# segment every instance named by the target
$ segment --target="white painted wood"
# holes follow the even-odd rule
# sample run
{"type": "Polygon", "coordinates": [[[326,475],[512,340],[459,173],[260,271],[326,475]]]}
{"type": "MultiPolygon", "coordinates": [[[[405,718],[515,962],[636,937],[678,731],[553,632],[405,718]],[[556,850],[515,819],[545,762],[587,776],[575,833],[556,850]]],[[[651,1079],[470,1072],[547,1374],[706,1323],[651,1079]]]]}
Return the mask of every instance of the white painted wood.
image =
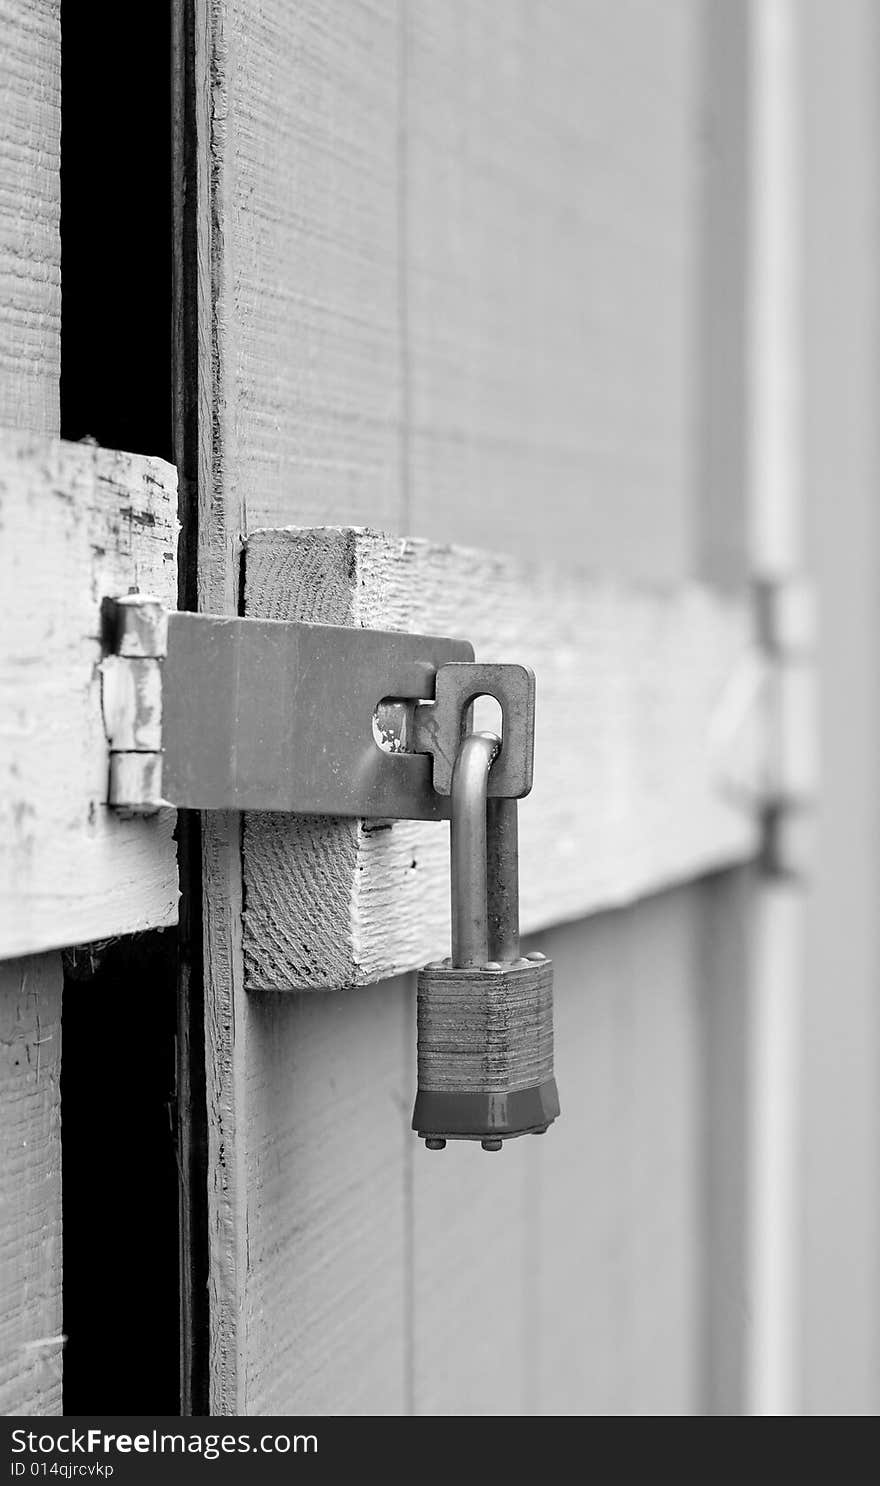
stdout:
{"type": "Polygon", "coordinates": [[[678,1414],[698,1411],[702,1385],[693,1340],[700,1327],[699,1263],[702,1232],[694,1174],[699,1167],[701,1089],[697,1046],[699,979],[681,974],[690,962],[697,904],[689,889],[629,909],[556,929],[536,942],[552,950],[556,975],[557,1073],[562,1091],[563,1115],[543,1139],[517,1141],[491,1162],[465,1150],[441,1157],[419,1150],[415,1154],[417,1339],[415,1362],[418,1411],[427,1414],[678,1414]],[[482,1219],[492,1240],[478,1236],[482,1219]]]}
{"type": "MultiPolygon", "coordinates": [[[[706,434],[703,280],[702,168],[717,159],[719,132],[701,115],[703,3],[668,6],[577,0],[522,5],[467,3],[405,5],[405,212],[408,534],[570,567],[678,583],[698,568],[709,487],[698,467],[706,434]]],[[[702,1234],[703,1157],[687,1131],[700,1074],[700,929],[689,892],[617,914],[552,929],[540,942],[556,959],[563,1117],[544,1139],[475,1161],[459,1150],[414,1158],[414,1411],[592,1413],[660,1401],[671,1410],[697,1407],[693,1358],[703,1355],[703,1274],[691,1258],[702,1234]],[[615,1016],[635,946],[650,946],[635,995],[647,1012],[654,989],[661,1038],[597,1036],[599,1006],[615,1016]],[[651,1090],[638,1121],[646,1159],[633,1197],[628,1162],[618,1159],[633,1127],[615,1143],[619,1087],[651,1090]],[[671,1045],[676,1074],[667,1086],[658,1075],[671,1045]],[[649,969],[652,951],[668,957],[660,975],[649,969]],[[651,1259],[635,1240],[650,1230],[651,1259]],[[486,1346],[494,1326],[501,1341],[496,1354],[486,1346]],[[662,1212],[663,1242],[651,1220],[662,1212]]],[[[735,509],[741,481],[729,439],[712,499],[735,509]]],[[[599,857],[588,831],[570,863],[580,885],[599,857]]],[[[716,431],[731,427],[731,375],[724,374],[724,395],[711,406],[716,431]]],[[[729,365],[729,337],[715,357],[729,365]]],[[[521,807],[523,829],[537,797],[521,807]]]]}
{"type": "MultiPolygon", "coordinates": [[[[366,524],[533,559],[680,582],[700,565],[704,383],[700,169],[717,148],[699,108],[703,4],[574,3],[366,6],[342,29],[315,4],[202,0],[196,6],[200,209],[200,604],[236,613],[242,539],[258,525],[366,524]]],[[[415,1040],[412,992],[388,983],[344,995],[245,994],[241,936],[240,836],[234,821],[210,821],[206,831],[206,1000],[211,1174],[213,1411],[426,1412],[594,1412],[613,1402],[685,1411],[702,1398],[704,1172],[700,997],[707,972],[695,889],[545,935],[570,944],[559,956],[560,1026],[580,1039],[572,1092],[562,1088],[565,1155],[552,1162],[554,1132],[491,1157],[458,1148],[433,1159],[408,1136],[415,1040]],[[638,1037],[593,1035],[625,985],[639,998],[638,1037]],[[647,1096],[616,1146],[617,1085],[647,1096]]],[[[741,488],[735,436],[726,441],[731,376],[714,402],[719,505],[741,488]]],[[[315,822],[301,849],[345,881],[357,842],[336,840],[315,822]]],[[[297,882],[307,945],[319,944],[324,901],[312,881],[297,882]]],[[[317,572],[288,610],[333,612],[317,572]]],[[[573,870],[594,871],[589,839],[573,870]]],[[[740,321],[741,299],[730,293],[730,326],[740,321]]],[[[726,370],[729,338],[712,352],[726,370]]]]}
{"type": "Polygon", "coordinates": [[[60,1108],[62,971],[60,956],[44,955],[0,963],[0,1411],[4,1416],[61,1414],[62,1334],[61,1267],[61,1127],[60,1108]]]}
{"type": "Polygon", "coordinates": [[[526,1322],[527,1288],[530,1261],[543,1265],[543,1250],[536,1254],[530,1216],[532,1137],[506,1143],[500,1155],[487,1155],[478,1145],[450,1143],[444,1153],[429,1152],[420,1141],[412,1149],[414,1331],[411,1386],[414,1412],[421,1416],[502,1416],[534,1411],[525,1387],[529,1371],[526,1322]]]}
{"type": "Polygon", "coordinates": [[[3,615],[0,645],[0,773],[3,783],[0,811],[0,954],[8,956],[175,923],[178,897],[172,811],[150,821],[120,821],[106,806],[108,754],[101,709],[101,599],[138,585],[174,605],[176,580],[176,472],[162,461],[25,435],[2,433],[0,437],[0,515],[4,538],[0,556],[3,615]]]}
{"type": "Polygon", "coordinates": [[[676,579],[694,563],[693,414],[698,267],[695,114],[700,16],[690,0],[656,9],[630,0],[561,0],[517,6],[498,0],[411,0],[402,9],[404,36],[403,220],[407,398],[408,533],[496,551],[569,563],[573,555],[592,569],[676,579]]]}
{"type": "Polygon", "coordinates": [[[203,403],[204,433],[215,440],[211,483],[201,498],[213,490],[211,544],[222,534],[232,551],[244,529],[298,520],[312,523],[369,520],[393,528],[399,523],[399,434],[401,365],[398,304],[398,5],[392,0],[348,8],[345,20],[318,0],[290,5],[281,0],[200,0],[196,7],[199,74],[204,78],[202,141],[210,156],[210,172],[199,181],[206,198],[199,222],[202,271],[205,394],[211,378],[213,404],[203,403]]]}
{"type": "MultiPolygon", "coordinates": [[[[61,1374],[60,990],[62,961],[55,953],[0,964],[0,1273],[0,1409],[5,1415],[61,1413],[61,1374]]],[[[0,7],[0,262],[0,422],[50,437],[59,430],[60,314],[60,0],[4,0],[0,7]]]]}
{"type": "MultiPolygon", "coordinates": [[[[746,604],[691,583],[668,589],[624,584],[451,547],[354,530],[254,532],[247,545],[245,612],[263,617],[308,619],[460,636],[472,640],[479,660],[509,659],[532,665],[538,678],[535,786],[520,808],[521,920],[526,932],[613,906],[749,856],[756,847],[751,814],[727,796],[714,743],[714,719],[750,648],[746,604]]],[[[444,826],[410,822],[384,824],[296,819],[265,813],[248,818],[244,840],[244,952],[248,987],[278,989],[364,983],[409,969],[448,951],[448,837],[444,826]]]]}
{"type": "Polygon", "coordinates": [[[533,1289],[540,1349],[531,1412],[551,1414],[673,1415],[699,1412],[702,1380],[693,1339],[700,1332],[701,1292],[694,1279],[700,1268],[703,1237],[699,1189],[701,1080],[698,1044],[701,979],[681,972],[692,963],[694,937],[699,925],[699,899],[691,888],[660,896],[634,908],[556,930],[538,942],[552,949],[557,976],[557,1075],[563,1094],[563,1115],[551,1132],[528,1151],[535,1169],[526,1222],[536,1229],[541,1253],[551,1257],[526,1276],[527,1292],[533,1289]]]}
{"type": "MultiPolygon", "coordinates": [[[[395,0],[379,0],[346,13],[345,24],[317,0],[290,5],[284,0],[198,0],[194,7],[198,171],[199,605],[209,612],[237,612],[241,541],[249,526],[271,522],[373,521],[394,530],[402,524],[398,247],[399,7],[395,0]]],[[[261,1002],[245,995],[241,939],[241,839],[236,817],[209,817],[203,823],[206,1044],[210,1192],[211,1404],[213,1413],[294,1412],[312,1403],[323,1412],[405,1412],[406,1189],[404,1145],[389,1146],[389,1117],[402,1121],[411,1097],[405,999],[391,987],[376,988],[360,1010],[358,1048],[348,1042],[344,1064],[334,1060],[333,1048],[347,1021],[336,997],[314,998],[301,1020],[293,997],[273,1013],[278,1045],[289,1053],[302,1037],[298,1078],[291,1079],[288,1056],[275,1058],[260,1031],[261,1002]],[[335,1293],[360,1297],[349,1325],[335,1293]]]]}
{"type": "Polygon", "coordinates": [[[59,428],[58,384],[60,373],[60,82],[60,0],[2,0],[0,7],[0,261],[0,425],[54,434],[59,428]]]}
{"type": "Polygon", "coordinates": [[[402,980],[377,987],[367,995],[349,992],[293,998],[271,995],[247,998],[248,1061],[246,1145],[249,1243],[241,1320],[247,1341],[245,1387],[249,1414],[397,1415],[405,1412],[408,1386],[405,1340],[408,1306],[407,1172],[415,1153],[410,1128],[412,1047],[408,1034],[410,988],[402,980]]]}

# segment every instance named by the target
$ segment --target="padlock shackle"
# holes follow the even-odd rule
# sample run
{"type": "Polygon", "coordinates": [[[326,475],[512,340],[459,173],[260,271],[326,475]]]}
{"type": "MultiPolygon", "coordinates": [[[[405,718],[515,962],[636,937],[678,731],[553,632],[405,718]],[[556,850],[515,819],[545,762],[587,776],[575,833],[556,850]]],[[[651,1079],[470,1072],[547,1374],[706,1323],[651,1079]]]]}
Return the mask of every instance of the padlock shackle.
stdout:
{"type": "Polygon", "coordinates": [[[489,770],[501,746],[499,738],[492,733],[472,733],[464,739],[457,753],[453,770],[451,794],[451,889],[452,961],[455,968],[470,968],[484,966],[490,958],[487,876],[487,794],[489,770]]]}
{"type": "Polygon", "coordinates": [[[487,802],[487,895],[489,960],[504,965],[514,962],[520,957],[518,850],[518,802],[516,798],[490,797],[487,802]]]}

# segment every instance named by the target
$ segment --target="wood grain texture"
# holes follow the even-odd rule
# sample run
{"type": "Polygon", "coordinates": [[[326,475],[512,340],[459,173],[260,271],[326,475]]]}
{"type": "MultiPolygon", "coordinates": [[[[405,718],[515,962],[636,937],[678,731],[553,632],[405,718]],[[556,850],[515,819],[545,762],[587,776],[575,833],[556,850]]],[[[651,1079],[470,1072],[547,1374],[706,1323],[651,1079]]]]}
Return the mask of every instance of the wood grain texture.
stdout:
{"type": "Polygon", "coordinates": [[[527,1223],[544,1261],[524,1277],[528,1310],[534,1318],[535,1356],[528,1369],[533,1413],[690,1415],[699,1409],[701,1381],[694,1339],[699,1333],[701,1237],[699,1202],[700,1086],[697,1037],[701,988],[693,960],[698,902],[689,888],[585,924],[566,926],[540,942],[552,948],[556,967],[557,1076],[564,1094],[562,1118],[544,1140],[532,1143],[527,1223]]]}
{"type": "Polygon", "coordinates": [[[412,1409],[418,1415],[502,1416],[534,1411],[524,1388],[529,1366],[526,1322],[526,1279],[532,1262],[545,1263],[544,1253],[530,1248],[529,1214],[532,1192],[529,1181],[532,1147],[553,1137],[558,1121],[547,1135],[508,1142],[501,1154],[490,1155],[471,1143],[451,1145],[442,1153],[430,1152],[419,1142],[413,1150],[412,1201],[413,1282],[412,1409]]]}
{"type": "Polygon", "coordinates": [[[694,958],[699,905],[691,888],[582,923],[562,926],[535,941],[553,954],[556,990],[556,1067],[563,1113],[545,1137],[506,1145],[501,1158],[416,1151],[414,1160],[416,1321],[415,1382],[419,1414],[689,1414],[700,1407],[699,1337],[701,1298],[699,979],[694,958]]]}
{"type": "Polygon", "coordinates": [[[247,1339],[247,1407],[252,1414],[287,1413],[393,1415],[405,1413],[407,1308],[406,1218],[407,1172],[413,1138],[410,1130],[412,1049],[405,1037],[410,986],[397,980],[362,994],[341,991],[321,997],[262,996],[249,998],[247,1094],[248,1271],[242,1298],[247,1339]]]}
{"type": "MultiPolygon", "coordinates": [[[[62,974],[60,955],[46,955],[0,964],[0,1352],[0,1410],[4,1414],[53,1414],[62,1412],[61,1349],[60,999],[62,974]]],[[[0,7],[0,109],[4,123],[0,143],[0,423],[49,437],[59,431],[60,323],[60,0],[2,0],[0,7]]],[[[5,531],[3,551],[10,557],[5,531]]]]}
{"type": "Polygon", "coordinates": [[[4,121],[0,141],[0,425],[56,435],[59,426],[60,328],[61,299],[60,280],[60,0],[0,0],[0,115],[4,121]]]}
{"type": "Polygon", "coordinates": [[[691,440],[696,246],[693,217],[696,155],[691,134],[696,30],[691,4],[662,7],[594,0],[512,5],[490,0],[457,0],[441,6],[419,0],[402,7],[405,53],[405,300],[407,335],[410,494],[408,530],[421,536],[530,557],[538,539],[542,557],[568,562],[574,552],[593,569],[676,577],[693,561],[691,440]]]}
{"type": "Polygon", "coordinates": [[[60,956],[45,955],[0,963],[0,1411],[4,1416],[61,1414],[62,1334],[61,1271],[61,1127],[60,1106],[62,974],[60,956]]]}
{"type": "MultiPolygon", "coordinates": [[[[344,24],[318,3],[197,0],[195,10],[195,103],[198,155],[199,607],[234,614],[238,607],[241,543],[249,526],[265,522],[374,520],[394,529],[401,521],[399,281],[398,277],[398,6],[383,0],[347,9],[344,24]]],[[[296,1412],[307,1398],[324,1412],[397,1412],[403,1396],[405,1330],[394,1294],[405,1285],[404,1157],[385,1155],[388,1113],[406,1080],[403,997],[385,986],[362,1007],[361,1040],[370,1053],[351,1102],[340,1099],[341,1066],[333,1061],[333,1041],[345,1023],[335,997],[315,998],[301,1020],[293,999],[273,1012],[279,1058],[260,1032],[268,1009],[244,992],[240,831],[234,816],[203,820],[205,986],[210,1192],[211,1407],[214,1413],[296,1412]],[[380,1132],[372,1161],[364,1162],[356,1131],[380,1132]],[[298,1078],[288,1074],[295,1033],[302,1037],[298,1078]],[[350,1327],[335,1294],[358,1296],[350,1327]],[[328,1144],[343,1173],[341,1188],[323,1153],[328,1144]]]]}
{"type": "MultiPolygon", "coordinates": [[[[407,293],[411,470],[409,532],[539,560],[676,582],[698,569],[704,489],[698,478],[701,386],[699,272],[702,121],[698,121],[702,5],[592,4],[406,6],[407,293]]],[[[561,1118],[545,1138],[495,1157],[440,1168],[428,1153],[414,1158],[416,1412],[595,1413],[657,1408],[680,1413],[699,1407],[700,1303],[701,1164],[689,1122],[697,1120],[699,975],[692,951],[698,916],[691,892],[678,892],[620,913],[554,929],[540,938],[556,969],[561,1118]]],[[[583,831],[571,865],[577,877],[606,849],[583,831]]]]}
{"type": "MultiPolygon", "coordinates": [[[[536,559],[680,582],[700,563],[701,358],[699,36],[702,4],[362,5],[346,28],[322,20],[315,5],[199,0],[201,521],[200,603],[236,612],[242,540],[260,524],[363,523],[536,559]]],[[[406,1133],[413,1090],[415,994],[394,985],[316,996],[244,994],[239,839],[233,823],[212,823],[205,846],[212,1194],[213,1408],[217,1411],[500,1413],[698,1407],[703,1159],[693,1139],[700,1117],[698,909],[689,891],[545,935],[556,964],[565,1055],[561,1120],[543,1141],[518,1142],[500,1158],[469,1151],[428,1154],[406,1133]],[[353,1112],[362,1114],[359,1145],[348,1144],[353,1112]],[[570,1131],[557,1162],[550,1142],[570,1131]]],[[[295,893],[274,924],[267,899],[258,928],[273,957],[330,955],[339,982],[352,977],[351,943],[321,932],[328,901],[358,860],[393,861],[387,830],[372,839],[313,820],[294,849],[315,871],[276,870],[276,895],[295,893]]],[[[356,623],[332,565],[317,562],[283,612],[356,623]]],[[[382,904],[361,893],[367,922],[390,924],[389,904],[414,897],[412,855],[400,850],[401,871],[366,874],[382,904]]],[[[402,912],[395,930],[394,963],[414,963],[422,954],[402,912]]],[[[578,879],[601,859],[587,837],[571,864],[578,879]]],[[[245,859],[261,823],[245,822],[245,859]]],[[[432,861],[446,871],[441,830],[432,861]]]]}
{"type": "Polygon", "coordinates": [[[2,779],[2,851],[0,855],[0,954],[12,955],[175,923],[178,899],[172,811],[150,821],[120,821],[106,808],[108,757],[101,710],[101,599],[138,586],[174,604],[176,577],[176,472],[161,461],[23,435],[1,434],[0,439],[0,519],[3,529],[0,581],[4,596],[0,677],[0,706],[5,722],[0,747],[2,779]]]}
{"type": "Polygon", "coordinates": [[[215,460],[214,479],[235,496],[215,504],[215,525],[234,545],[237,522],[243,529],[297,519],[319,523],[368,519],[395,526],[398,520],[400,369],[398,306],[397,141],[398,58],[397,5],[386,0],[348,7],[344,17],[318,2],[254,5],[246,0],[214,0],[200,6],[207,27],[205,67],[211,88],[210,247],[213,397],[208,413],[222,440],[222,469],[215,460]]]}
{"type": "MultiPolygon", "coordinates": [[[[450,634],[473,641],[478,659],[512,659],[532,666],[539,680],[535,787],[520,811],[521,919],[526,932],[625,902],[752,853],[756,835],[749,815],[726,798],[712,739],[720,707],[749,646],[749,622],[744,604],[693,584],[669,589],[627,585],[460,549],[368,532],[319,529],[253,533],[247,544],[245,609],[248,614],[450,634]]],[[[417,966],[449,950],[447,833],[443,825],[303,820],[265,813],[248,817],[244,837],[244,952],[248,987],[273,989],[365,983],[417,966]]]]}

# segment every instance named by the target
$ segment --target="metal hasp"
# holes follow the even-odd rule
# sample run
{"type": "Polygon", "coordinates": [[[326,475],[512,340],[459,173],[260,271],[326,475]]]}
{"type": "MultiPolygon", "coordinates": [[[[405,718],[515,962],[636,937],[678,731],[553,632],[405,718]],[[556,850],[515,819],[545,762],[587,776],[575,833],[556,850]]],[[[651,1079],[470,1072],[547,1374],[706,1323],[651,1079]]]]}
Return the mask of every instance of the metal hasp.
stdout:
{"type": "Polygon", "coordinates": [[[440,637],[168,611],[148,595],[134,594],[103,604],[102,704],[110,754],[108,803],[119,810],[148,814],[163,806],[399,819],[451,820],[452,958],[423,968],[418,980],[418,1090],[412,1124],[431,1149],[443,1149],[448,1138],[480,1141],[485,1150],[498,1151],[506,1138],[545,1131],[560,1112],[553,1065],[552,965],[541,953],[521,958],[519,945],[517,802],[532,786],[535,678],[527,666],[475,663],[470,643],[440,637]],[[469,731],[473,702],[482,695],[495,697],[502,709],[503,737],[469,731]]]}
{"type": "Polygon", "coordinates": [[[163,805],[206,810],[261,810],[367,818],[441,820],[449,817],[451,781],[446,761],[455,757],[471,700],[485,692],[498,698],[505,721],[502,782],[506,794],[525,794],[531,786],[535,677],[523,666],[475,665],[472,646],[464,640],[367,629],[169,611],[148,595],[132,594],[104,603],[103,709],[110,749],[109,804],[122,810],[147,814],[163,805]],[[407,734],[381,746],[383,719],[394,714],[408,718],[407,734]]]}
{"type": "Polygon", "coordinates": [[[449,661],[465,661],[474,655],[470,643],[447,638],[353,628],[164,611],[142,594],[105,604],[107,658],[103,667],[105,724],[111,744],[110,804],[142,811],[163,804],[195,809],[254,810],[384,818],[441,819],[449,815],[449,801],[433,790],[430,758],[423,754],[385,751],[376,740],[372,719],[382,698],[431,699],[437,670],[449,661]]]}
{"type": "Polygon", "coordinates": [[[488,785],[501,743],[493,734],[481,733],[466,736],[456,756],[452,780],[451,863],[452,958],[424,967],[418,978],[418,1088],[412,1125],[431,1150],[443,1150],[448,1139],[479,1140],[485,1150],[499,1151],[505,1138],[543,1133],[560,1113],[553,1067],[552,964],[542,953],[520,957],[518,912],[517,800],[488,798],[488,785]]]}

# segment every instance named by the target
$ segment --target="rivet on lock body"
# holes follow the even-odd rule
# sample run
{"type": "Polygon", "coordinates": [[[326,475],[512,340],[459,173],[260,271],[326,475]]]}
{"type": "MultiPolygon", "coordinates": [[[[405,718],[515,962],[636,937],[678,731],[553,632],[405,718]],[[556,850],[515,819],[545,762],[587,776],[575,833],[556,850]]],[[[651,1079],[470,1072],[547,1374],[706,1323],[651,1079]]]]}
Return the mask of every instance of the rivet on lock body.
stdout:
{"type": "Polygon", "coordinates": [[[487,796],[489,773],[502,744],[492,733],[468,734],[458,749],[452,777],[451,860],[452,958],[424,967],[418,979],[418,1088],[412,1124],[429,1149],[443,1149],[448,1139],[480,1140],[484,1150],[499,1151],[503,1141],[523,1134],[542,1134],[560,1112],[553,1067],[552,962],[541,954],[519,955],[517,799],[487,796]]]}

